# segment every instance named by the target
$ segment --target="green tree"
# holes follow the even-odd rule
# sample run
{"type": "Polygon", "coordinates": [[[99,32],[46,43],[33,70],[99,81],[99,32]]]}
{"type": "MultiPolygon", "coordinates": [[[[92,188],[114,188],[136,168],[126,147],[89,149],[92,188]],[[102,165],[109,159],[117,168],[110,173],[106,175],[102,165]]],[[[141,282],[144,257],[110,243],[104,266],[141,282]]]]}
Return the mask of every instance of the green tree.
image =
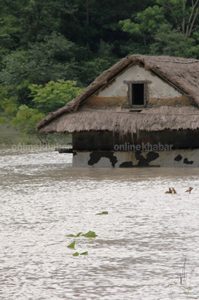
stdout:
{"type": "MultiPolygon", "coordinates": [[[[133,40],[137,40],[137,43],[140,47],[142,53],[165,54],[183,56],[192,56],[199,57],[196,34],[199,24],[199,0],[192,1],[182,0],[170,0],[166,1],[160,0],[156,0],[154,5],[146,8],[138,13],[134,14],[131,19],[128,19],[120,21],[120,25],[123,31],[129,33],[129,37],[131,38],[131,45],[133,45],[133,40]]],[[[131,52],[135,51],[133,46],[131,52]]]]}
{"type": "Polygon", "coordinates": [[[45,83],[51,80],[65,79],[69,79],[74,76],[74,67],[75,63],[76,46],[71,42],[66,39],[60,34],[53,33],[49,36],[45,37],[44,42],[38,42],[30,46],[29,50],[18,50],[9,54],[3,59],[2,64],[2,69],[0,73],[0,82],[10,85],[11,84],[16,85],[21,84],[21,82],[25,80],[31,83],[45,83]]]}
{"type": "Polygon", "coordinates": [[[66,81],[60,80],[56,82],[51,81],[49,82],[45,85],[38,85],[34,84],[30,85],[31,94],[33,98],[33,102],[35,103],[35,107],[41,111],[46,113],[52,111],[53,111],[64,105],[78,95],[79,95],[82,90],[81,88],[77,87],[76,82],[74,81],[66,81]]]}
{"type": "Polygon", "coordinates": [[[150,49],[150,53],[155,54],[153,55],[160,54],[177,56],[190,57],[197,57],[199,53],[199,47],[198,43],[196,43],[195,39],[190,37],[186,37],[182,32],[178,32],[174,30],[171,30],[171,26],[165,24],[163,25],[162,25],[154,36],[154,42],[151,44],[150,49]]]}
{"type": "Polygon", "coordinates": [[[34,134],[36,131],[36,126],[39,121],[44,117],[44,114],[39,111],[39,110],[31,108],[26,105],[21,105],[18,109],[18,110],[15,117],[13,118],[12,123],[13,125],[23,133],[30,134],[34,134]]]}
{"type": "Polygon", "coordinates": [[[0,88],[0,113],[1,117],[3,117],[5,121],[9,121],[16,113],[17,109],[17,98],[15,94],[13,92],[12,87],[3,85],[1,85],[0,88]]]}

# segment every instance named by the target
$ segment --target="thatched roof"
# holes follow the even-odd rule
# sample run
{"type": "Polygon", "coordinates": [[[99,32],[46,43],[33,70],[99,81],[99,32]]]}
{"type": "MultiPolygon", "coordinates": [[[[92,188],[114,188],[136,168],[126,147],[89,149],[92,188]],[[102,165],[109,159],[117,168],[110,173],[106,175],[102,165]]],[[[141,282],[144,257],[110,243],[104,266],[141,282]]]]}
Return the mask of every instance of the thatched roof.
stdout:
{"type": "Polygon", "coordinates": [[[173,107],[171,112],[171,107],[161,107],[156,109],[146,109],[141,112],[115,111],[103,110],[98,110],[92,111],[86,110],[82,110],[68,114],[64,114],[46,125],[42,131],[47,133],[54,132],[67,132],[69,133],[94,130],[95,131],[107,131],[118,132],[122,134],[131,133],[135,133],[139,131],[159,131],[167,129],[177,130],[182,129],[193,129],[191,130],[199,129],[199,109],[192,107],[183,107],[181,108],[173,107]]]}
{"type": "Polygon", "coordinates": [[[117,112],[83,111],[79,111],[86,99],[101,89],[105,88],[110,81],[131,65],[140,64],[147,70],[151,71],[188,96],[199,106],[199,60],[165,56],[152,56],[132,55],[121,60],[99,76],[88,87],[82,94],[63,107],[54,112],[50,113],[46,118],[39,123],[38,130],[45,132],[71,132],[87,130],[116,130],[116,128],[122,130],[127,126],[132,132],[139,128],[140,130],[150,128],[150,130],[161,130],[170,127],[174,129],[199,128],[199,118],[198,109],[194,109],[194,114],[191,107],[190,112],[191,118],[188,118],[186,107],[183,111],[187,113],[179,113],[180,109],[176,109],[174,114],[172,109],[172,115],[170,107],[168,115],[165,108],[164,113],[157,110],[153,114],[153,110],[144,110],[140,113],[122,112],[117,112]]]}

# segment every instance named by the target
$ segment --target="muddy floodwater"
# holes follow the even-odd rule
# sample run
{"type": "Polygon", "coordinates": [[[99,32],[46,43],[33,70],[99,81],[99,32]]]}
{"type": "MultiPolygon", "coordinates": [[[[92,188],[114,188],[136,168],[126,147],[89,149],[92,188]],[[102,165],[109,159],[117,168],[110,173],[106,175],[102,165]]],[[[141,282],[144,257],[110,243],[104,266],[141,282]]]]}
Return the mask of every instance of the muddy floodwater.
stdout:
{"type": "Polygon", "coordinates": [[[0,300],[56,300],[63,299],[70,300],[74,299],[83,300],[95,299],[110,300],[136,300],[199,299],[199,169],[72,169],[71,164],[71,156],[54,152],[16,153],[5,149],[0,155],[0,300]],[[75,238],[66,236],[70,234],[85,233],[93,230],[98,236],[92,240],[82,236],[75,238]],[[176,195],[164,194],[170,185],[178,191],[176,195]],[[88,251],[88,255],[72,256],[76,252],[81,253],[88,251]],[[66,247],[75,240],[75,250],[66,247]],[[191,194],[184,192],[190,185],[193,189],[191,194]],[[95,215],[103,211],[108,211],[107,215],[95,215]]]}

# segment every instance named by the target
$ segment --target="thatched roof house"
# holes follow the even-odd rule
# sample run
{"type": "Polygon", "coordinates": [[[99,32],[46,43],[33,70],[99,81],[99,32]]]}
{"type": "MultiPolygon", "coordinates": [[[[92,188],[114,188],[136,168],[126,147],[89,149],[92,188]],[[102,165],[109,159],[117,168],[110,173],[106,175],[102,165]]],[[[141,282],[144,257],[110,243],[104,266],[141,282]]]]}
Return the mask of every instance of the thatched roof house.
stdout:
{"type": "Polygon", "coordinates": [[[38,129],[44,132],[72,132],[88,130],[98,130],[135,131],[135,129],[157,130],[161,130],[165,128],[181,129],[190,128],[199,128],[199,112],[198,108],[199,104],[199,60],[172,57],[138,56],[133,55],[125,58],[120,61],[96,78],[82,94],[65,106],[50,114],[38,125],[38,129]],[[146,107],[139,113],[134,114],[134,118],[127,108],[121,108],[121,111],[116,110],[114,105],[112,106],[107,103],[101,106],[97,103],[92,105],[93,111],[88,110],[82,111],[83,105],[88,98],[107,87],[121,72],[132,66],[137,64],[142,65],[147,70],[153,73],[181,92],[185,97],[189,98],[193,105],[192,107],[183,104],[183,100],[174,108],[171,109],[169,99],[163,103],[156,103],[161,107],[153,109],[146,107]],[[104,110],[103,114],[99,111],[99,107],[104,110]],[[170,107],[165,107],[167,103],[170,107]],[[110,116],[111,109],[111,118],[110,116]]]}
{"type": "Polygon", "coordinates": [[[72,133],[74,138],[73,143],[74,150],[113,150],[113,145],[117,142],[121,142],[121,136],[126,139],[130,143],[137,143],[143,141],[157,142],[161,135],[160,141],[171,142],[175,139],[174,147],[177,148],[199,147],[199,142],[193,142],[193,138],[198,138],[199,122],[199,60],[164,56],[154,56],[132,55],[121,60],[94,80],[82,94],[63,107],[54,112],[50,113],[38,126],[39,132],[65,132],[72,133]],[[176,136],[177,131],[182,134],[176,136]],[[171,133],[175,133],[175,137],[171,133]]]}

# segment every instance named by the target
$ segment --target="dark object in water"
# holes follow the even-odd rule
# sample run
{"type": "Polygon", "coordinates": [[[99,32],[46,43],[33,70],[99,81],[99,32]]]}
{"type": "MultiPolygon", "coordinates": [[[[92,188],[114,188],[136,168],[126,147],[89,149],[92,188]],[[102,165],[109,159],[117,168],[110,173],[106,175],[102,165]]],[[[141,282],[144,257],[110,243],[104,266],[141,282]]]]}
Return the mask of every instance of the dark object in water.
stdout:
{"type": "Polygon", "coordinates": [[[164,193],[168,194],[172,194],[172,188],[169,188],[169,190],[164,193]]]}
{"type": "Polygon", "coordinates": [[[177,193],[174,187],[170,188],[169,189],[169,190],[164,193],[168,194],[177,194],[177,193]]]}
{"type": "Polygon", "coordinates": [[[189,194],[192,192],[193,188],[191,187],[190,187],[184,192],[189,192],[189,194]]]}

